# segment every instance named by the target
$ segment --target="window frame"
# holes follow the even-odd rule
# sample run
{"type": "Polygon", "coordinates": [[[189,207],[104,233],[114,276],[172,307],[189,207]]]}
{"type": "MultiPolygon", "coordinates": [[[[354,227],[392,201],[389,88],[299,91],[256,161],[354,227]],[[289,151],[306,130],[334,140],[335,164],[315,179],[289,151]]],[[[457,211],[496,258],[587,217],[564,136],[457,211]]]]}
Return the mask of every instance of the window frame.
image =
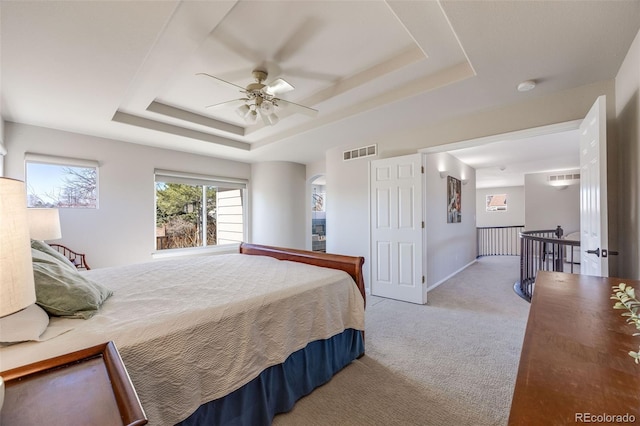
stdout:
{"type": "Polygon", "coordinates": [[[53,166],[95,169],[96,176],[95,179],[95,206],[52,206],[55,208],[65,209],[90,210],[98,210],[100,197],[100,163],[95,160],[82,159],[49,155],[45,154],[25,153],[24,162],[24,179],[27,190],[27,203],[28,208],[35,208],[39,206],[31,206],[29,202],[29,194],[28,190],[29,186],[29,164],[37,164],[53,166]]]}
{"type": "Polygon", "coordinates": [[[508,210],[508,200],[507,193],[502,193],[500,194],[486,194],[485,199],[485,211],[486,213],[507,212],[508,210]],[[492,197],[492,198],[498,196],[504,196],[505,203],[503,208],[495,207],[497,208],[490,208],[489,203],[490,205],[490,201],[489,198],[492,197]]]}
{"type": "MultiPolygon", "coordinates": [[[[237,189],[241,190],[242,203],[242,220],[243,238],[246,239],[248,235],[248,193],[249,179],[216,176],[185,172],[160,169],[154,169],[154,239],[156,238],[157,220],[157,183],[174,183],[197,186],[221,187],[225,189],[237,189]]],[[[156,258],[190,254],[200,252],[223,252],[236,251],[240,243],[231,243],[210,245],[206,245],[206,238],[202,238],[205,245],[190,247],[163,249],[157,249],[157,238],[154,244],[153,258],[156,258]]],[[[203,208],[206,208],[206,203],[203,203],[203,208]]]]}

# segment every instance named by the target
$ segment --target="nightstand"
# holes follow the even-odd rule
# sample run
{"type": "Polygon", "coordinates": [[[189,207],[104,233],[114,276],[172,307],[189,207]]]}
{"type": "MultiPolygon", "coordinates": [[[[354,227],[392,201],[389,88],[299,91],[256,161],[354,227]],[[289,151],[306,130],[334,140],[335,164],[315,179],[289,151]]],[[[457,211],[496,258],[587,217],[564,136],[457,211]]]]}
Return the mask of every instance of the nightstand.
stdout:
{"type": "Polygon", "coordinates": [[[0,373],[5,382],[5,402],[0,412],[0,425],[34,425],[39,424],[72,426],[101,425],[146,425],[147,419],[114,342],[106,343],[0,373]]]}

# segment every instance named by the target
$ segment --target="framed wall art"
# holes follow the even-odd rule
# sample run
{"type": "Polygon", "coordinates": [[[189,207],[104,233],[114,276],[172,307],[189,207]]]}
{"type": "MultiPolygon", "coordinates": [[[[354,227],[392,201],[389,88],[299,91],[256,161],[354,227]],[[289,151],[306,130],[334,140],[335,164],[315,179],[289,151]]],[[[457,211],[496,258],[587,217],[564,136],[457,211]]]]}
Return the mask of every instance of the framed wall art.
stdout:
{"type": "Polygon", "coordinates": [[[447,223],[461,223],[461,180],[448,175],[447,180],[447,223]]]}

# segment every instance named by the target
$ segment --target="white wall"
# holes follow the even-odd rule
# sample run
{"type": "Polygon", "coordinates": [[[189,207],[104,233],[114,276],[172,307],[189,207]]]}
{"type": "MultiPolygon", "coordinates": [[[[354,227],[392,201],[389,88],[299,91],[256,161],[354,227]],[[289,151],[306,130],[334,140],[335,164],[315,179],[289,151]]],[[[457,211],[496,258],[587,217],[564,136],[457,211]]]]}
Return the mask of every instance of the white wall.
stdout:
{"type": "Polygon", "coordinates": [[[640,32],[638,32],[619,70],[615,80],[615,106],[617,125],[617,138],[619,142],[619,154],[615,164],[618,171],[617,178],[613,183],[619,192],[616,201],[620,206],[617,217],[619,238],[616,247],[609,248],[620,251],[618,276],[634,279],[640,279],[640,123],[640,32]]]}
{"type": "MultiPolygon", "coordinates": [[[[4,160],[5,160],[4,156],[6,148],[5,145],[5,122],[3,118],[3,114],[2,105],[5,103],[0,101],[0,177],[4,177],[4,160]]],[[[2,77],[0,73],[0,95],[2,92],[2,77]]],[[[0,58],[1,56],[1,48],[0,50],[0,58]]]]}
{"type": "Polygon", "coordinates": [[[306,165],[306,180],[312,181],[316,177],[320,175],[324,175],[326,172],[326,166],[325,159],[323,158],[320,160],[306,165]]]}
{"type": "Polygon", "coordinates": [[[306,216],[310,210],[310,197],[306,197],[306,176],[305,165],[289,162],[274,161],[253,164],[251,168],[251,204],[252,230],[251,239],[254,243],[293,248],[304,249],[306,245],[306,236],[309,227],[305,227],[306,222],[306,216]]]}
{"type": "Polygon", "coordinates": [[[26,152],[94,160],[99,161],[99,209],[61,209],[60,215],[63,238],[59,242],[77,251],[86,253],[88,263],[92,268],[148,261],[155,249],[154,168],[248,179],[251,172],[249,164],[166,150],[90,136],[9,122],[5,128],[6,143],[8,152],[6,159],[6,176],[24,180],[24,156],[26,152]]]}
{"type": "MultiPolygon", "coordinates": [[[[558,225],[562,226],[565,235],[580,230],[580,184],[570,185],[564,189],[559,189],[548,184],[548,175],[557,173],[536,173],[525,175],[525,222],[526,230],[540,230],[555,229],[558,225]]],[[[578,169],[566,173],[579,173],[578,169]]]]}
{"type": "Polygon", "coordinates": [[[516,226],[520,226],[525,224],[525,190],[524,186],[510,186],[512,187],[481,188],[476,190],[476,223],[478,227],[516,226]],[[507,202],[507,211],[502,211],[486,212],[486,195],[506,194],[507,202]]]}
{"type": "Polygon", "coordinates": [[[0,111],[0,177],[4,176],[4,168],[5,158],[4,156],[6,149],[4,142],[5,140],[4,136],[5,132],[4,128],[5,128],[4,120],[2,119],[1,112],[1,108],[0,111]]]}
{"type": "MultiPolygon", "coordinates": [[[[365,279],[365,285],[368,289],[370,283],[369,214],[369,160],[376,157],[347,161],[343,161],[343,148],[335,148],[327,151],[326,156],[326,183],[327,201],[326,205],[327,237],[326,252],[365,257],[363,272],[365,279]]],[[[354,147],[364,145],[355,143],[354,147]]]]}
{"type": "Polygon", "coordinates": [[[426,262],[426,278],[427,288],[431,289],[475,260],[477,252],[476,239],[476,213],[475,170],[447,153],[425,154],[425,178],[426,182],[425,193],[425,214],[426,224],[425,228],[426,244],[425,248],[426,262]],[[462,185],[461,206],[462,217],[460,223],[447,223],[447,179],[440,177],[439,170],[446,170],[448,175],[461,180],[467,180],[467,185],[462,185]]]}
{"type": "MultiPolygon", "coordinates": [[[[381,156],[394,156],[416,152],[419,149],[490,136],[581,119],[583,119],[599,95],[607,95],[607,112],[611,118],[615,115],[614,97],[614,80],[608,80],[546,95],[536,95],[535,91],[528,96],[523,96],[523,101],[498,108],[489,109],[429,125],[419,123],[400,132],[380,135],[375,140],[353,141],[347,146],[343,147],[344,150],[366,144],[378,143],[378,151],[381,156]]],[[[464,97],[452,99],[452,102],[464,103],[464,97]]]]}
{"type": "MultiPolygon", "coordinates": [[[[426,247],[424,254],[426,265],[425,276],[428,289],[474,260],[476,255],[475,206],[475,170],[465,165],[450,155],[443,153],[429,155],[430,159],[425,158],[425,223],[426,247]],[[447,225],[447,208],[446,179],[441,179],[438,172],[438,166],[441,162],[453,177],[468,179],[468,185],[463,185],[462,202],[463,217],[461,223],[447,225]]],[[[377,157],[347,161],[342,161],[343,148],[330,150],[327,155],[327,251],[330,252],[365,257],[364,271],[366,288],[370,289],[370,232],[369,209],[369,162],[377,157]]]]}
{"type": "MultiPolygon", "coordinates": [[[[344,162],[341,154],[345,150],[377,143],[380,158],[414,153],[423,148],[467,140],[584,118],[597,97],[603,94],[608,95],[608,112],[613,115],[614,81],[604,81],[548,95],[530,95],[522,102],[494,109],[486,110],[431,125],[423,125],[419,123],[400,132],[379,135],[374,139],[354,140],[326,152],[326,162],[328,203],[327,208],[327,251],[352,255],[366,256],[365,273],[368,278],[369,250],[368,159],[344,162]]],[[[475,200],[470,206],[474,212],[475,200]]],[[[476,199],[474,194],[466,199],[476,199]]],[[[469,184],[464,188],[475,188],[469,184]]],[[[463,102],[462,98],[455,101],[463,102]]]]}

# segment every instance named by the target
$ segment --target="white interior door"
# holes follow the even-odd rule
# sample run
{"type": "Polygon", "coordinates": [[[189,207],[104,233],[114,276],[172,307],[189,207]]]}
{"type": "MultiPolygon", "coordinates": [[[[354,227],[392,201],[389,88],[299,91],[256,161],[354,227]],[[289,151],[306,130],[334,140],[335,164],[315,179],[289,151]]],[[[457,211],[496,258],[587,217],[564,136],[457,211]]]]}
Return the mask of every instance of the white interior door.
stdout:
{"type": "Polygon", "coordinates": [[[600,96],[596,101],[580,126],[580,160],[581,174],[580,178],[581,256],[581,273],[587,275],[608,276],[608,225],[607,202],[606,107],[606,96],[600,96]]]}
{"type": "Polygon", "coordinates": [[[422,157],[420,153],[411,155],[371,161],[370,166],[371,268],[371,291],[373,295],[422,304],[426,303],[426,293],[424,289],[422,265],[423,235],[423,221],[422,204],[423,190],[422,157]]]}

